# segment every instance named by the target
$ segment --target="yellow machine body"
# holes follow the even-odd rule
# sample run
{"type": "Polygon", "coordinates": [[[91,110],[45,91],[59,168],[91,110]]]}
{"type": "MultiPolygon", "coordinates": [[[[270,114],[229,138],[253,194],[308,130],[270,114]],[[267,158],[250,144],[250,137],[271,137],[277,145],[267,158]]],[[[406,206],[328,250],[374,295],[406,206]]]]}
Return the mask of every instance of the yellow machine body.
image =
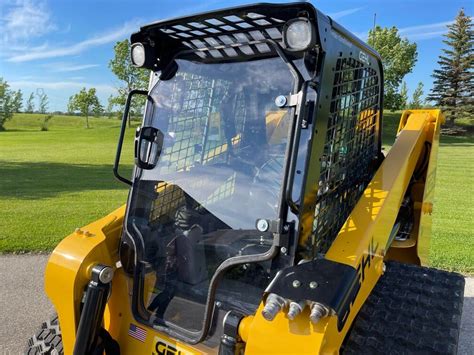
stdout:
{"type": "MultiPolygon", "coordinates": [[[[325,257],[330,260],[351,266],[357,270],[360,289],[353,299],[342,330],[338,330],[336,315],[324,318],[315,326],[308,320],[308,309],[291,321],[281,311],[271,323],[261,315],[262,304],[255,314],[246,316],[239,325],[239,334],[245,346],[245,354],[281,353],[294,354],[337,353],[357,314],[384,271],[384,260],[392,259],[417,264],[427,264],[428,252],[440,126],[444,121],[444,115],[438,110],[409,110],[402,114],[396,141],[344,224],[325,257]],[[415,205],[415,225],[410,236],[406,241],[389,243],[389,237],[404,197],[417,165],[421,163],[425,142],[429,142],[431,146],[427,171],[424,177],[417,181],[412,195],[415,205]]],[[[52,253],[46,269],[45,290],[58,312],[65,354],[72,354],[80,313],[79,307],[86,286],[90,279],[92,268],[99,263],[115,268],[111,294],[104,315],[104,326],[120,345],[122,354],[189,354],[216,353],[218,348],[209,348],[202,344],[191,346],[178,341],[136,321],[131,312],[130,298],[132,279],[124,273],[119,262],[118,248],[122,231],[125,205],[107,216],[74,232],[63,240],[52,253]],[[134,324],[146,330],[146,337],[143,342],[129,336],[129,325],[134,324]]],[[[154,281],[150,280],[147,287],[152,287],[154,281]]]]}

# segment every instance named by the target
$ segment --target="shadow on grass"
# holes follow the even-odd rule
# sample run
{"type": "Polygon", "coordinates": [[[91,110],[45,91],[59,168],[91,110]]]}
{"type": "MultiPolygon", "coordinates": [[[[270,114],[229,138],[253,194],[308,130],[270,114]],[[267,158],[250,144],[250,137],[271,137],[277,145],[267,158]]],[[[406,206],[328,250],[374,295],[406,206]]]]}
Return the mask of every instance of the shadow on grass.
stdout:
{"type": "MultiPolygon", "coordinates": [[[[113,175],[112,165],[80,165],[61,163],[35,162],[37,163],[0,161],[0,198],[37,199],[52,197],[65,192],[71,193],[90,190],[119,190],[126,189],[127,186],[117,181],[113,175]]],[[[125,176],[131,176],[132,165],[125,165],[121,167],[121,174],[125,176]]]]}

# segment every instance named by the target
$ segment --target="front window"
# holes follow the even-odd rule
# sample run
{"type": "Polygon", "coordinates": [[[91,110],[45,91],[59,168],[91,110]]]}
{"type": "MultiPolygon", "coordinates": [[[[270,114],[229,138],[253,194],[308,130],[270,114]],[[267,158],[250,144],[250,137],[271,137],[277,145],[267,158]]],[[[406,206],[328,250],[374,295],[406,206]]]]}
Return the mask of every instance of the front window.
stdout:
{"type": "MultiPolygon", "coordinates": [[[[172,324],[191,331],[197,331],[201,329],[210,280],[221,263],[230,257],[263,253],[272,246],[272,232],[258,232],[255,226],[257,219],[277,220],[282,183],[285,167],[285,153],[292,116],[287,108],[278,108],[275,103],[277,96],[290,94],[295,82],[286,64],[279,57],[247,62],[205,64],[177,59],[178,71],[172,79],[158,82],[150,93],[153,102],[148,105],[144,125],[158,128],[163,134],[163,146],[156,167],[150,170],[138,170],[134,182],[127,222],[127,230],[134,239],[142,241],[144,253],[142,260],[147,265],[142,276],[144,287],[139,297],[149,313],[150,322],[162,325],[172,324]]],[[[254,312],[269,281],[270,263],[236,267],[226,274],[219,286],[217,296],[221,310],[236,309],[246,313],[254,312]]]]}

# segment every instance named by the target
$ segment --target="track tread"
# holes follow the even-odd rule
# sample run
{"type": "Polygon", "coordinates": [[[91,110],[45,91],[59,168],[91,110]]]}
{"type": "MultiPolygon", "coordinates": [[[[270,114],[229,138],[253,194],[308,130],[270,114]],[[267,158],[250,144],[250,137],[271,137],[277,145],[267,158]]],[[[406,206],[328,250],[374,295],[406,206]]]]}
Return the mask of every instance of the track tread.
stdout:
{"type": "Polygon", "coordinates": [[[28,340],[26,349],[24,353],[28,355],[51,354],[57,354],[59,355],[64,354],[60,329],[59,324],[58,316],[54,315],[51,320],[42,323],[40,328],[35,335],[28,340]]]}
{"type": "Polygon", "coordinates": [[[345,342],[343,354],[456,354],[461,320],[464,289],[464,278],[459,274],[440,270],[395,262],[387,262],[385,272],[361,309],[345,342]]]}

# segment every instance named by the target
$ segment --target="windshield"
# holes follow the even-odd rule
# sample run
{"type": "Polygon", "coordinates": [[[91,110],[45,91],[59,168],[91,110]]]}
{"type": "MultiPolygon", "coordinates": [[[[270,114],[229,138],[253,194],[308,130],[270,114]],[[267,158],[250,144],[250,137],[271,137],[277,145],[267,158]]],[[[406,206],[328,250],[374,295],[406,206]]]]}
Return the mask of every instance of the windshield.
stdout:
{"type": "MultiPolygon", "coordinates": [[[[289,95],[293,87],[293,78],[285,63],[279,57],[255,61],[218,64],[201,64],[177,59],[178,71],[172,79],[158,82],[150,93],[152,100],[148,105],[144,125],[158,128],[163,134],[163,144],[157,166],[151,170],[138,170],[134,183],[127,222],[127,230],[142,242],[147,271],[143,276],[144,290],[141,296],[153,322],[160,324],[173,324],[192,331],[200,330],[210,281],[220,263],[233,256],[259,254],[267,251],[272,244],[272,233],[256,231],[256,219],[277,219],[281,188],[285,166],[285,154],[291,115],[287,108],[279,109],[274,100],[281,95],[289,95]]],[[[219,286],[217,299],[223,309],[232,305],[244,312],[254,312],[268,283],[270,264],[247,265],[229,271],[219,286]]]]}

